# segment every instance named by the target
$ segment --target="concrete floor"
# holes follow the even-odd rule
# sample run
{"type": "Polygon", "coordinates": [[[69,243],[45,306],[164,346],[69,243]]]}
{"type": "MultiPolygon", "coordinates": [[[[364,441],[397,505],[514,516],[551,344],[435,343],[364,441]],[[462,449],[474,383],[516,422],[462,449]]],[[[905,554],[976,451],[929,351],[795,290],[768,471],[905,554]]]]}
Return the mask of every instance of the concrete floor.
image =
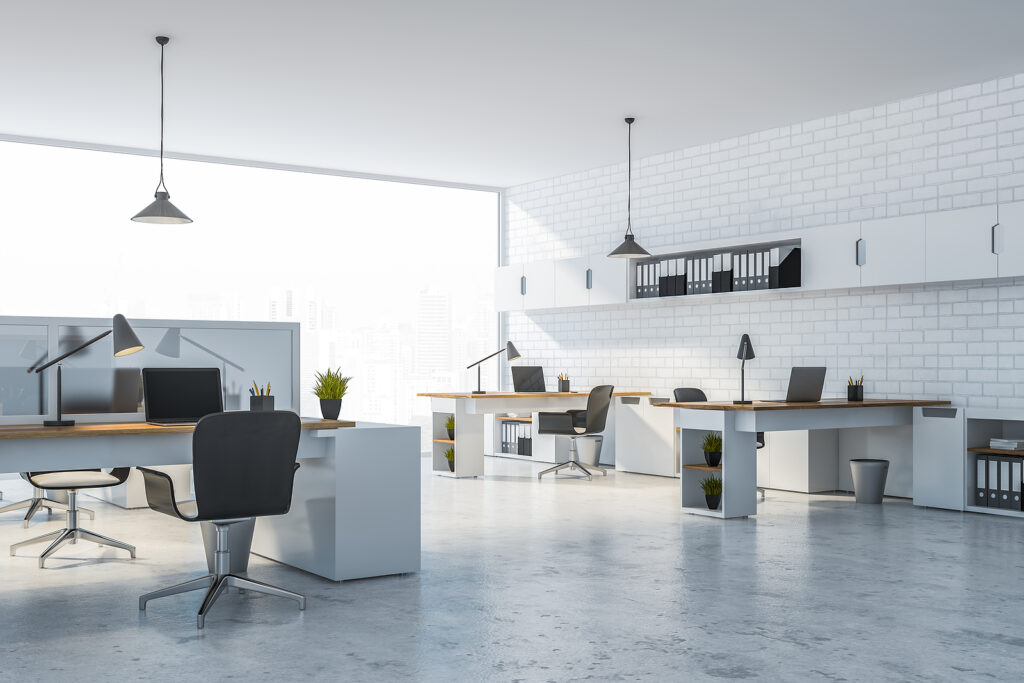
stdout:
{"type": "MultiPolygon", "coordinates": [[[[126,511],[90,500],[98,518],[84,525],[138,546],[138,559],[84,542],[63,549],[45,570],[39,570],[29,548],[13,559],[0,554],[0,672],[8,681],[121,680],[570,681],[574,680],[675,681],[726,679],[864,681],[1008,680],[1018,678],[1024,658],[1023,521],[915,508],[898,499],[879,506],[857,506],[850,498],[770,492],[756,519],[723,522],[680,513],[676,480],[613,473],[606,479],[537,481],[532,463],[488,459],[486,479],[455,481],[423,474],[423,570],[418,574],[336,584],[254,557],[249,575],[308,595],[305,613],[284,599],[232,592],[216,605],[203,632],[194,627],[200,593],[159,600],[139,613],[137,595],[206,572],[198,527],[149,511],[126,511]]],[[[0,543],[5,544],[56,528],[59,518],[23,529],[16,513],[0,516],[0,543]]],[[[22,483],[4,481],[5,500],[29,493],[22,483]]]]}

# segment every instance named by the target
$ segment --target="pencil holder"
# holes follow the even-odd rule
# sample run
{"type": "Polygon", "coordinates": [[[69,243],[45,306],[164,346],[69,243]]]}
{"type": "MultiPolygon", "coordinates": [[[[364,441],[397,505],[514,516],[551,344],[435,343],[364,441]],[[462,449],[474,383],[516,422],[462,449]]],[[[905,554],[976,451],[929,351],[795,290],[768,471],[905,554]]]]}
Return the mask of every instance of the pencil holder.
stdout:
{"type": "Polygon", "coordinates": [[[250,396],[250,411],[255,411],[259,412],[268,411],[274,411],[274,396],[270,395],[271,396],[250,396]]]}
{"type": "Polygon", "coordinates": [[[864,401],[864,396],[863,385],[848,385],[848,401],[864,401]]]}
{"type": "Polygon", "coordinates": [[[570,392],[570,381],[567,379],[558,379],[558,392],[570,392]]]}

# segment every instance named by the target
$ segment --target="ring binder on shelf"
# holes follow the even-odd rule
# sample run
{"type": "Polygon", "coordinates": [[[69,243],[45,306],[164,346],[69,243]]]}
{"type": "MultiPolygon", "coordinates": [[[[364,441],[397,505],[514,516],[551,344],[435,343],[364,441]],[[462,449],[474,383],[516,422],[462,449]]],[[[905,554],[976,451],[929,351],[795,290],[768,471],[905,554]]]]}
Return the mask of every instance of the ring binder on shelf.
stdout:
{"type": "Polygon", "coordinates": [[[977,506],[988,506],[988,456],[983,454],[978,454],[976,458],[976,494],[973,504],[977,506]]]}

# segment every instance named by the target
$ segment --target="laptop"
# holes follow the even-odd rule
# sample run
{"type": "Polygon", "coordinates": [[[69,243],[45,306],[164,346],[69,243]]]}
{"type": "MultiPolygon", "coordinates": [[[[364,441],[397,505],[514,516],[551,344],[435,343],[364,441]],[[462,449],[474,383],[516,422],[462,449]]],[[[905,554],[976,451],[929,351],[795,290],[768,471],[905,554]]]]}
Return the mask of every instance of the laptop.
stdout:
{"type": "Polygon", "coordinates": [[[165,426],[194,424],[207,414],[223,412],[223,398],[219,368],[143,368],[142,373],[146,423],[165,426]]]}
{"type": "Polygon", "coordinates": [[[820,402],[827,367],[792,367],[786,400],[788,402],[820,402]]]}
{"type": "Polygon", "coordinates": [[[542,366],[514,366],[511,369],[512,373],[514,392],[546,392],[546,389],[542,366]]]}

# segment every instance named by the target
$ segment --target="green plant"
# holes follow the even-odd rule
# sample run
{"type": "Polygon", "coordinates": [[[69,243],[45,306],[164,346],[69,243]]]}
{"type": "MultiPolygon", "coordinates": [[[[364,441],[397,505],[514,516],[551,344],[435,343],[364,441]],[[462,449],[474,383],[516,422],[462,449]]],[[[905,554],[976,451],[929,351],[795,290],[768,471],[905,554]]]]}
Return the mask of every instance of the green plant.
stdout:
{"type": "Polygon", "coordinates": [[[715,476],[709,476],[701,481],[700,485],[703,491],[707,495],[721,495],[723,486],[722,485],[722,478],[715,476]]]}
{"type": "Polygon", "coordinates": [[[449,462],[453,462],[455,458],[455,451],[454,447],[448,447],[444,452],[444,456],[449,462]]]}
{"type": "Polygon", "coordinates": [[[721,452],[722,448],[722,436],[720,432],[708,432],[705,436],[702,443],[702,449],[707,452],[721,452]]]}
{"type": "Polygon", "coordinates": [[[446,430],[455,430],[455,419],[454,415],[449,415],[446,420],[445,425],[446,430]]]}
{"type": "Polygon", "coordinates": [[[351,377],[343,376],[339,367],[337,371],[329,369],[322,373],[317,371],[315,374],[315,383],[313,389],[313,393],[320,399],[341,399],[346,395],[351,377]]]}

